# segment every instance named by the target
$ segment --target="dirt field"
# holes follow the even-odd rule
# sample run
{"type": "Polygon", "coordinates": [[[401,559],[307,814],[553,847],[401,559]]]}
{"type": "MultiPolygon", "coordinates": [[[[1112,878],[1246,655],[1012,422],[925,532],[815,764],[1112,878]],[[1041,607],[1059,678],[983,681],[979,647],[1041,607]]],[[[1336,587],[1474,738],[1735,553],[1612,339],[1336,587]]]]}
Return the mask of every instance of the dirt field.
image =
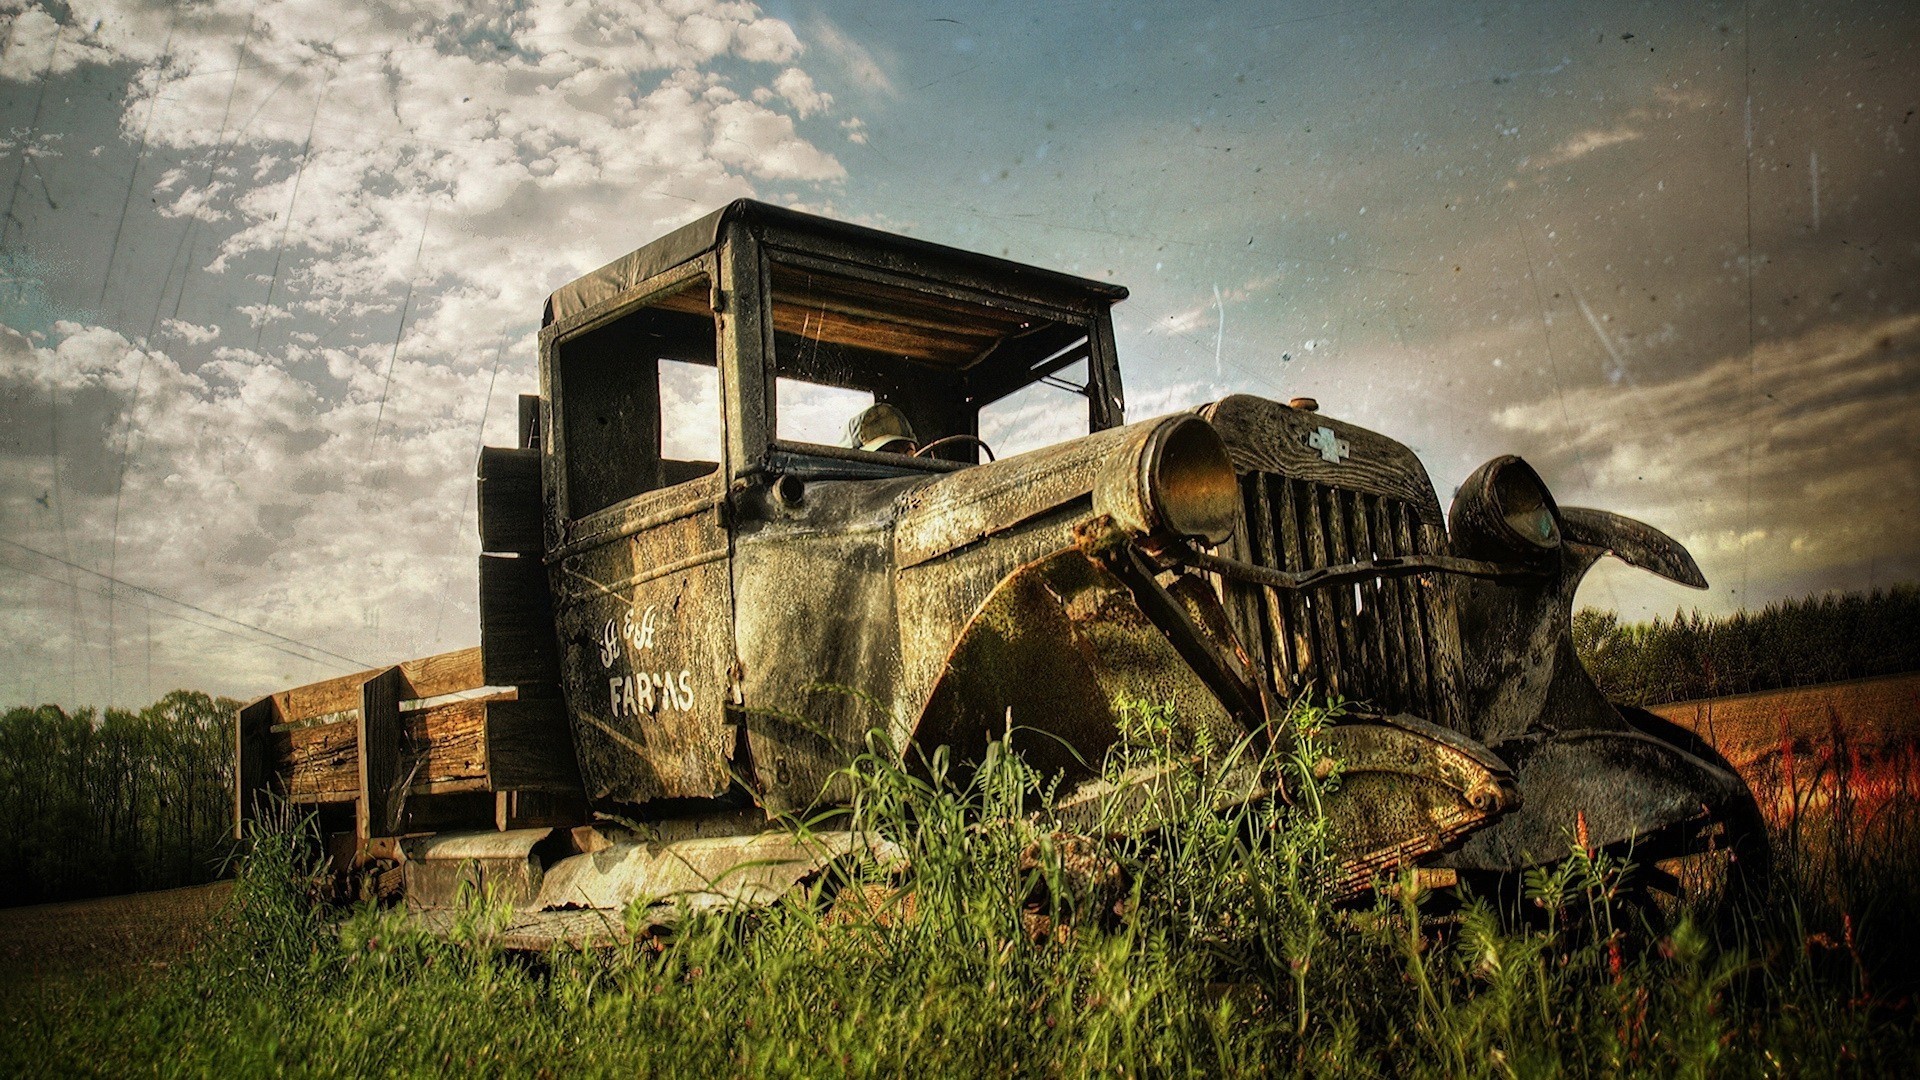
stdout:
{"type": "Polygon", "coordinates": [[[231,882],[218,882],[203,886],[55,904],[0,909],[0,978],[10,982],[57,973],[66,975],[117,970],[150,970],[171,962],[198,941],[231,891],[231,882]]]}
{"type": "Polygon", "coordinates": [[[1805,811],[1824,802],[1836,786],[1844,786],[1852,797],[1871,805],[1920,795],[1920,672],[1816,686],[1654,706],[1649,710],[1696,732],[1713,745],[1747,778],[1765,809],[1779,817],[1805,811]]]}

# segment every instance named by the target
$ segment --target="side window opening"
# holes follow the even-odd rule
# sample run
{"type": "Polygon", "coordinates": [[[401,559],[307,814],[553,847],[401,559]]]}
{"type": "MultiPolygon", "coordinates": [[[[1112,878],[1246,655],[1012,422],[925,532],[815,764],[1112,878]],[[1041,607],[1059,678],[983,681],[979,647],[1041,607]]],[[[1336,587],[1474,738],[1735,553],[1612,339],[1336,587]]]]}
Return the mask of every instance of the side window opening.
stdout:
{"type": "Polygon", "coordinates": [[[659,362],[659,402],[663,482],[669,485],[694,479],[717,470],[723,444],[718,367],[662,358],[659,362]]]}
{"type": "Polygon", "coordinates": [[[560,419],[565,441],[567,512],[573,519],[586,516],[648,491],[700,477],[718,469],[720,414],[715,326],[706,278],[700,275],[678,289],[608,323],[562,341],[556,346],[560,419]]]}
{"type": "Polygon", "coordinates": [[[1003,457],[1059,443],[1088,434],[1091,426],[1091,405],[1088,393],[1087,360],[1081,359],[980,408],[979,415],[980,436],[1003,457]]]}
{"type": "Polygon", "coordinates": [[[782,440],[841,446],[853,418],[876,401],[872,391],[831,386],[783,376],[776,380],[776,437],[782,440]]]}

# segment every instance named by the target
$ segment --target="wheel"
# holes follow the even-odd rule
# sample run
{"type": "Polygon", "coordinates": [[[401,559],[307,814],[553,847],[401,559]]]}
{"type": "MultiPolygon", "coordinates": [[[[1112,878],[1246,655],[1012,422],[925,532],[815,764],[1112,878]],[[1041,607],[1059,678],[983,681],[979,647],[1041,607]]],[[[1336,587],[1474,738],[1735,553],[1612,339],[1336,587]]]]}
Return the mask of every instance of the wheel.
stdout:
{"type": "MultiPolygon", "coordinates": [[[[1633,860],[1650,872],[1643,877],[1646,886],[1681,901],[1718,892],[1722,907],[1732,909],[1752,902],[1765,892],[1772,868],[1772,853],[1767,822],[1750,787],[1742,777],[1738,796],[1719,806],[1704,807],[1702,816],[1669,828],[1636,844],[1633,860]]],[[[1625,705],[1616,707],[1625,721],[1641,733],[1660,739],[1708,763],[1739,776],[1738,771],[1714,747],[1692,731],[1643,709],[1625,705]]]]}

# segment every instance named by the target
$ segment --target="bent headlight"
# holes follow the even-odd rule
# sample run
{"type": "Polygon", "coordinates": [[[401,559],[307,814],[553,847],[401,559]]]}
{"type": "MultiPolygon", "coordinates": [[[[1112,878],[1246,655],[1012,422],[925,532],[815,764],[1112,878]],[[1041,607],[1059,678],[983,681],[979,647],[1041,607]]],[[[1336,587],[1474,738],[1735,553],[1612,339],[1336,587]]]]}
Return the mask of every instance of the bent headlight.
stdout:
{"type": "Polygon", "coordinates": [[[1138,535],[1157,535],[1198,539],[1212,546],[1226,542],[1234,533],[1239,509],[1238,485],[1225,444],[1211,424],[1192,414],[1181,414],[1138,425],[1116,453],[1102,465],[1095,486],[1095,511],[1110,516],[1120,528],[1138,535]]]}
{"type": "Polygon", "coordinates": [[[1483,464],[1459,487],[1449,512],[1450,532],[1456,552],[1470,558],[1530,560],[1557,549],[1562,541],[1557,504],[1535,470],[1519,456],[1503,455],[1483,464]]]}

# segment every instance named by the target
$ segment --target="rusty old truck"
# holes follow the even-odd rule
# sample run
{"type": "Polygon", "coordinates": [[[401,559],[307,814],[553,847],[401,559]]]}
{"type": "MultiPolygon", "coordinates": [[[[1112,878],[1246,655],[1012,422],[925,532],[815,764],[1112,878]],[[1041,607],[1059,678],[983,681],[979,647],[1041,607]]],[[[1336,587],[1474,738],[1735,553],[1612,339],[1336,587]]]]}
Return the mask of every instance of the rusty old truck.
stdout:
{"type": "Polygon", "coordinates": [[[484,450],[478,468],[480,646],[273,694],[242,708],[237,721],[236,816],[254,815],[268,794],[315,810],[338,855],[427,912],[481,880],[514,904],[524,940],[574,939],[634,924],[620,913],[680,902],[747,903],[775,898],[860,842],[828,825],[797,833],[782,823],[845,803],[845,762],[871,745],[893,746],[907,765],[937,747],[964,763],[1016,724],[1032,765],[1060,775],[1065,798],[1093,783],[1129,700],[1165,703],[1183,724],[1220,735],[1271,732],[1294,700],[1332,698],[1347,704],[1326,739],[1345,767],[1333,822],[1350,886],[1401,866],[1462,874],[1506,874],[1565,857],[1576,819],[1590,843],[1679,852],[1724,832],[1751,795],[1712,750],[1650,716],[1610,705],[1583,668],[1569,633],[1574,590],[1604,554],[1689,586],[1706,585],[1689,553],[1656,528],[1603,511],[1560,506],[1527,462],[1503,455],[1472,473],[1444,512],[1420,460],[1404,445],[1295,402],[1236,395],[1151,420],[1127,420],[1110,311],[1126,289],[759,203],[741,200],[552,292],[539,336],[540,394],[522,397],[518,446],[484,450]]]}

